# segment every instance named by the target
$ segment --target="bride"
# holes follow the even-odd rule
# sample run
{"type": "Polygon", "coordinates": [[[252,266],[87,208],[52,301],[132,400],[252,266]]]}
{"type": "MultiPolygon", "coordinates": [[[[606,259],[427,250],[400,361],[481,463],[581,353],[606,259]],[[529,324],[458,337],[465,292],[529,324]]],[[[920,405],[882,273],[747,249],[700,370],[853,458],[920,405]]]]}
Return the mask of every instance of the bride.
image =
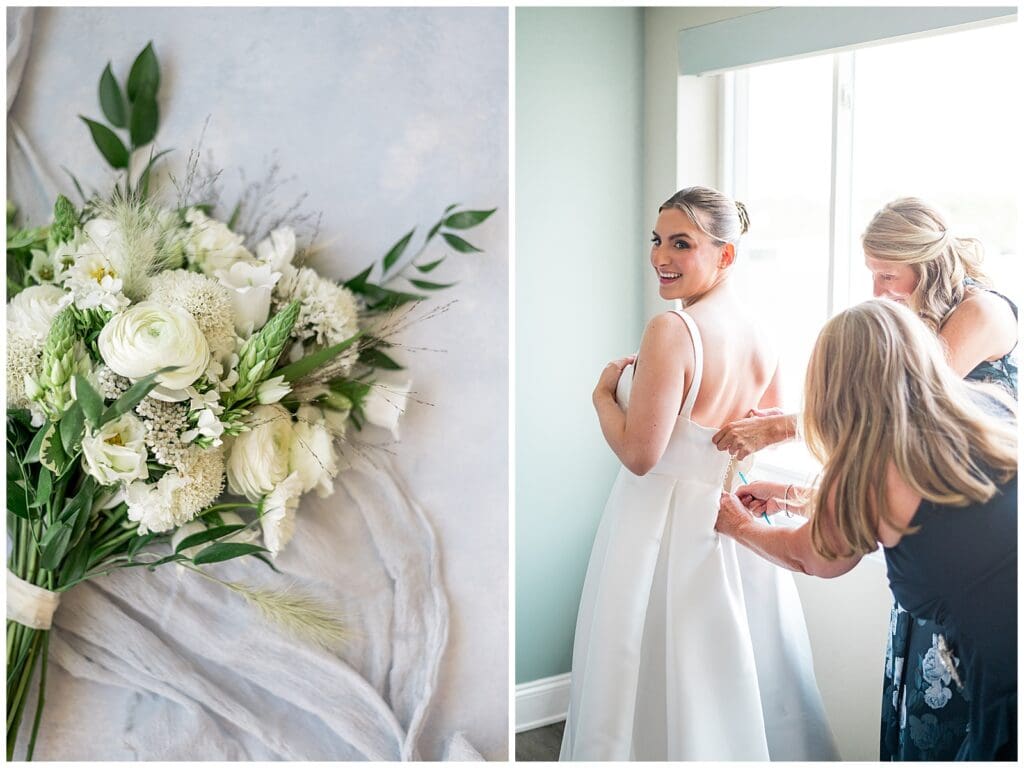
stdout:
{"type": "Polygon", "coordinates": [[[659,314],[647,325],[638,354],[608,364],[592,396],[605,439],[622,463],[598,529],[583,590],[574,643],[570,703],[561,750],[561,760],[838,760],[814,677],[808,638],[798,597],[791,576],[751,555],[714,531],[721,489],[732,486],[736,467],[710,440],[719,427],[752,411],[781,405],[777,355],[730,280],[739,240],[749,224],[745,206],[708,187],[688,187],[661,205],[650,254],[664,300],[680,299],[686,309],[659,314]]]}

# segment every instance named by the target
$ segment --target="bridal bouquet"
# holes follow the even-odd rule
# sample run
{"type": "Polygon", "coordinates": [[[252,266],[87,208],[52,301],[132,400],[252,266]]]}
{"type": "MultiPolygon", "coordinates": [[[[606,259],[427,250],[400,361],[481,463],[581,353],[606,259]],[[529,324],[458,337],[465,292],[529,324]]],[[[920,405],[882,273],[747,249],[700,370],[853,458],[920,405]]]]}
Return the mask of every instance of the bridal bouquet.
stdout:
{"type": "MultiPolygon", "coordinates": [[[[14,227],[16,212],[8,203],[7,507],[9,539],[7,649],[7,757],[12,759],[33,673],[39,667],[39,695],[28,753],[30,760],[44,703],[48,632],[61,593],[86,580],[124,568],[175,564],[220,582],[203,567],[247,555],[270,565],[293,536],[299,499],[307,492],[328,496],[344,461],[337,447],[368,422],[394,430],[409,387],[389,387],[376,379],[377,371],[402,369],[388,352],[395,329],[393,310],[448,286],[421,279],[445,259],[419,260],[436,237],[458,252],[478,251],[457,233],[483,222],[493,211],[446,209],[414,256],[405,256],[415,230],[404,235],[379,263],[381,280],[370,282],[376,263],[346,282],[336,282],[305,265],[295,229],[282,222],[254,240],[235,230],[242,208],[223,219],[204,201],[162,202],[150,188],[152,170],[163,153],[150,153],[140,174],[130,168],[157,132],[159,67],[151,45],[134,62],[123,92],[108,65],[99,82],[100,103],[109,125],[83,118],[105,160],[124,175],[110,195],[83,195],[80,207],[59,195],[50,226],[28,229],[14,227]],[[409,283],[403,291],[386,286],[400,276],[409,283]],[[127,145],[116,130],[127,131],[127,145]]],[[[311,599],[286,589],[271,591],[221,581],[273,618],[328,645],[342,629],[334,615],[311,599]]]]}

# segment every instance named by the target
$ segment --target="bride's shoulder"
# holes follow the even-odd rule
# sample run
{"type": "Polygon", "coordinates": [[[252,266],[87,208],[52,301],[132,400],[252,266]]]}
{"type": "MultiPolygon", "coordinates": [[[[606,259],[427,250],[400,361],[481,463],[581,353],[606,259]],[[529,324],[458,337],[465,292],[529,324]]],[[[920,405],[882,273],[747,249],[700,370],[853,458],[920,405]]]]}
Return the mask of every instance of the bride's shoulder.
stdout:
{"type": "Polygon", "coordinates": [[[648,321],[641,344],[641,353],[647,355],[663,353],[677,355],[682,347],[692,344],[689,331],[683,319],[676,312],[668,311],[657,314],[648,321]]]}

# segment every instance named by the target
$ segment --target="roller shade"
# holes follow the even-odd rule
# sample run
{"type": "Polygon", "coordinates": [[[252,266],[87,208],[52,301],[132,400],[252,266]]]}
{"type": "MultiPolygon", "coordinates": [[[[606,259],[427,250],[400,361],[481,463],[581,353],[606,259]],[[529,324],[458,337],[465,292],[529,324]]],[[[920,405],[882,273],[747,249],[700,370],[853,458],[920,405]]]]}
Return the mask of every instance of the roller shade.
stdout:
{"type": "Polygon", "coordinates": [[[679,33],[678,54],[680,75],[712,74],[741,67],[856,47],[911,36],[915,36],[1016,19],[1016,7],[789,7],[769,9],[684,30],[679,33]]]}

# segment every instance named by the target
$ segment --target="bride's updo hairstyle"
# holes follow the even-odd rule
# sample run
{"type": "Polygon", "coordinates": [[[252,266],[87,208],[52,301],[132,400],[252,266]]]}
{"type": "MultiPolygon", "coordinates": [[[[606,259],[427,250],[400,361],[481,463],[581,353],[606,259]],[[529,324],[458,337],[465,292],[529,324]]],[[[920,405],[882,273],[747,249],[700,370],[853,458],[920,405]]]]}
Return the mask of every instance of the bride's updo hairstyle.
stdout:
{"type": "Polygon", "coordinates": [[[805,384],[803,430],[807,447],[823,466],[820,481],[811,498],[811,531],[814,548],[827,559],[870,553],[876,549],[879,518],[896,530],[912,532],[893,521],[884,493],[889,461],[915,493],[930,501],[953,507],[985,502],[997,492],[996,483],[1008,482],[1017,472],[1016,425],[1011,421],[994,417],[979,404],[979,392],[991,393],[1013,414],[1016,404],[988,385],[962,381],[948,365],[939,339],[906,306],[877,298],[857,305],[833,317],[819,334],[808,365],[805,384]],[[826,535],[823,531],[825,514],[814,514],[831,507],[826,535]]]}
{"type": "Polygon", "coordinates": [[[964,279],[969,277],[989,288],[991,284],[981,267],[983,252],[981,243],[973,238],[961,238],[953,235],[942,212],[918,198],[906,197],[892,201],[875,214],[861,237],[864,253],[871,258],[912,266],[918,278],[917,286],[908,299],[908,305],[936,333],[952,311],[963,301],[965,293],[964,279]]]}
{"type": "Polygon", "coordinates": [[[693,186],[680,190],[660,206],[659,213],[665,209],[674,208],[686,214],[702,232],[720,246],[731,243],[738,249],[740,237],[749,230],[749,217],[745,206],[711,187],[693,186]]]}

